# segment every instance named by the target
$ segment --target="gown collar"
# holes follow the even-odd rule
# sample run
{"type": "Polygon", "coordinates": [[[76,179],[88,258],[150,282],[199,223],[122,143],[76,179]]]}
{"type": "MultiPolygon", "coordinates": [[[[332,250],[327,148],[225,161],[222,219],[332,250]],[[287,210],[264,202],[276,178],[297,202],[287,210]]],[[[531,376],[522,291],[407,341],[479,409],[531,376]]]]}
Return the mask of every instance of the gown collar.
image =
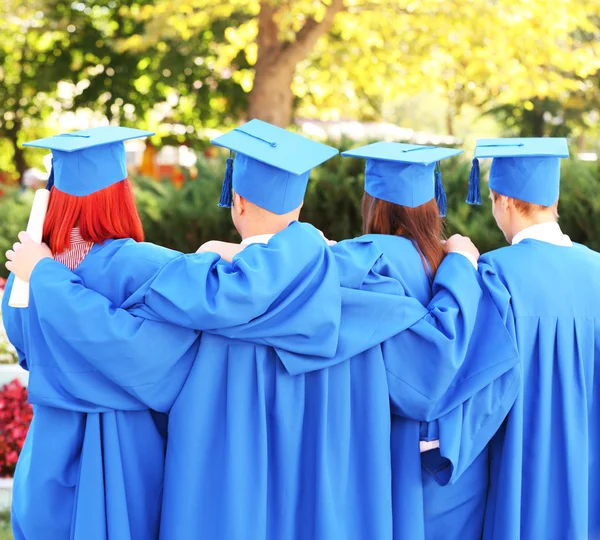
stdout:
{"type": "Polygon", "coordinates": [[[548,243],[559,246],[570,247],[573,245],[569,237],[562,233],[561,229],[558,223],[554,222],[548,222],[534,225],[526,228],[516,234],[511,244],[515,245],[526,239],[532,239],[548,243]]]}
{"type": "MultiPolygon", "coordinates": [[[[249,245],[258,243],[267,244],[274,235],[275,234],[260,234],[262,235],[257,235],[249,237],[241,241],[241,245],[249,245]]],[[[333,244],[336,242],[327,240],[328,244],[333,244]]],[[[319,230],[320,235],[325,238],[322,232],[319,230]]]]}
{"type": "Polygon", "coordinates": [[[260,234],[262,235],[257,235],[246,238],[247,239],[242,240],[241,244],[244,245],[249,245],[258,243],[267,244],[274,235],[272,234],[260,234]]]}

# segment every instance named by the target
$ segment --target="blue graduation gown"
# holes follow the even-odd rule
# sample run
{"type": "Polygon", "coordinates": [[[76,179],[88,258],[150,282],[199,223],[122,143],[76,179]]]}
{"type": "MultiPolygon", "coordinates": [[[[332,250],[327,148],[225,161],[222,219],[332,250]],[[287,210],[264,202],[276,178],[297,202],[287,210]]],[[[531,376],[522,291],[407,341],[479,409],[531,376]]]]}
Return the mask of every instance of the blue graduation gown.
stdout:
{"type": "MultiPolygon", "coordinates": [[[[419,421],[440,416],[440,438],[450,441],[445,457],[455,464],[453,475],[466,468],[476,479],[465,485],[480,506],[480,468],[468,468],[503,420],[516,395],[518,374],[516,351],[489,296],[484,304],[476,270],[460,255],[449,256],[438,272],[429,310],[404,293],[403,268],[390,268],[379,243],[402,259],[410,248],[418,256],[409,242],[396,237],[368,238],[339,243],[334,248],[343,295],[338,347],[334,358],[318,358],[297,342],[275,343],[273,349],[203,334],[197,362],[171,412],[162,529],[165,538],[286,538],[311,539],[416,538],[424,530],[419,452],[419,421]],[[462,366],[473,332],[482,321],[496,334],[476,365],[462,366]],[[401,430],[406,441],[393,447],[398,452],[390,457],[390,419],[388,394],[400,414],[409,415],[409,429],[401,430]],[[405,468],[419,478],[413,486],[403,474],[405,468]],[[407,505],[416,500],[420,509],[418,514],[407,512],[407,505]],[[463,430],[461,414],[473,419],[463,430]],[[392,501],[390,465],[393,471],[396,462],[392,501]],[[477,393],[476,405],[467,402],[477,393]]],[[[168,283],[155,281],[146,299],[170,297],[173,307],[178,294],[168,283]]],[[[308,310],[294,328],[299,334],[314,321],[314,312],[308,310]]],[[[174,323],[178,315],[174,309],[167,314],[174,323]]]]}
{"type": "MultiPolygon", "coordinates": [[[[144,538],[158,538],[166,433],[166,415],[188,374],[199,347],[198,331],[131,317],[114,319],[110,339],[105,339],[96,306],[83,294],[61,298],[61,276],[69,291],[71,281],[95,288],[96,296],[112,306],[126,305],[134,291],[151,279],[158,269],[181,255],[155,246],[116,240],[94,248],[74,273],[53,260],[42,261],[32,274],[29,310],[17,310],[4,306],[3,313],[9,337],[17,346],[23,365],[30,370],[29,396],[36,413],[16,472],[13,521],[16,538],[144,538]],[[53,301],[53,294],[64,303],[53,301]]],[[[219,263],[216,254],[193,255],[198,282],[195,289],[205,304],[205,321],[218,318],[218,325],[239,324],[259,314],[258,310],[276,300],[279,291],[286,288],[298,273],[307,284],[324,246],[320,240],[312,251],[308,242],[284,241],[287,250],[279,250],[275,240],[270,248],[252,250],[240,257],[236,270],[219,263]],[[291,264],[289,254],[298,247],[300,251],[291,264]],[[247,301],[249,293],[258,299],[255,305],[247,301]],[[269,270],[276,274],[263,286],[269,270]]],[[[327,316],[323,316],[324,329],[328,331],[327,316]]],[[[110,308],[113,314],[126,311],[110,308]]],[[[5,299],[9,298],[11,281],[5,299]]]]}
{"type": "MultiPolygon", "coordinates": [[[[150,392],[153,379],[130,379],[131,388],[126,389],[82,362],[64,376],[61,372],[61,360],[68,364],[73,354],[67,346],[56,348],[52,336],[45,336],[46,329],[32,290],[29,309],[15,309],[7,306],[13,281],[11,276],[4,296],[2,313],[8,337],[17,349],[21,365],[30,371],[28,394],[34,409],[34,416],[15,473],[12,512],[13,531],[16,540],[87,538],[92,539],[145,539],[157,537],[160,517],[167,420],[166,415],[150,410],[135,394],[150,392]]],[[[118,305],[177,253],[126,239],[95,245],[76,271],[79,278],[118,305]]],[[[151,322],[144,327],[159,339],[174,336],[174,347],[159,355],[146,344],[140,352],[151,367],[158,358],[174,359],[183,366],[195,357],[196,333],[164,324],[151,322]]],[[[123,359],[116,350],[106,358],[107,373],[113,372],[123,359]]],[[[69,340],[76,342],[86,336],[68,335],[69,319],[61,321],[69,340]]],[[[61,311],[49,308],[44,315],[61,320],[61,311]]],[[[81,317],[91,317],[81,304],[81,317]]],[[[170,384],[166,381],[163,392],[168,393],[170,384]]]]}
{"type": "MultiPolygon", "coordinates": [[[[455,366],[446,371],[441,360],[437,366],[445,375],[429,397],[406,389],[420,374],[394,368],[399,406],[408,407],[412,398],[424,419],[434,412],[461,363],[460,359],[472,322],[464,323],[457,306],[469,312],[466,321],[473,321],[480,301],[475,271],[459,256],[450,256],[445,263],[446,279],[434,298],[439,312],[432,314],[416,300],[404,295],[398,281],[370,269],[381,260],[381,252],[373,242],[356,242],[356,249],[325,252],[308,279],[303,279],[287,289],[292,301],[281,299],[271,305],[275,318],[270,312],[246,325],[220,332],[223,336],[203,333],[196,361],[170,415],[162,533],[165,538],[225,537],[230,538],[391,538],[390,427],[388,372],[378,343],[395,335],[390,356],[404,355],[418,344],[427,344],[455,366]],[[303,294],[294,293],[300,283],[307,287],[303,294]],[[341,289],[342,306],[336,304],[341,289]],[[344,315],[336,322],[334,314],[344,315]]],[[[137,310],[145,316],[154,309],[170,321],[194,327],[211,323],[201,305],[205,297],[188,293],[199,286],[195,258],[183,257],[169,263],[139,299],[146,303],[137,310]]],[[[98,340],[108,340],[117,332],[114,323],[125,324],[129,315],[67,278],[35,286],[44,288],[48,305],[62,302],[70,317],[77,314],[77,303],[66,301],[71,293],[96,297],[85,305],[95,306],[98,340]]],[[[510,358],[499,353],[491,362],[489,381],[510,369],[510,358]]],[[[301,237],[288,239],[297,253],[301,237]]],[[[296,230],[308,231],[311,227],[297,225],[296,230]]],[[[484,385],[487,375],[474,378],[484,385]]],[[[245,253],[264,248],[250,246],[245,253]]],[[[78,332],[86,331],[78,320],[78,332]]],[[[456,387],[469,388],[459,380],[456,387]]]]}
{"type": "Polygon", "coordinates": [[[480,269],[484,280],[517,340],[523,374],[520,394],[504,425],[490,445],[491,474],[490,493],[486,510],[484,538],[510,540],[535,538],[580,540],[600,538],[600,478],[596,467],[600,454],[600,401],[596,398],[600,389],[600,371],[596,369],[600,360],[600,254],[580,245],[565,247],[528,239],[516,244],[484,255],[480,269]]]}
{"type": "Polygon", "coordinates": [[[410,240],[392,236],[369,235],[353,241],[343,242],[337,247],[344,255],[337,258],[343,266],[348,254],[361,250],[366,242],[374,244],[384,255],[372,266],[371,275],[378,278],[365,280],[362,285],[363,290],[379,291],[386,279],[401,285],[402,293],[416,299],[432,311],[402,334],[384,342],[381,348],[389,382],[390,401],[392,407],[391,446],[394,539],[476,539],[481,537],[488,479],[486,445],[500,426],[516,397],[520,373],[514,344],[491,298],[482,288],[475,269],[461,255],[449,255],[440,267],[432,284],[424,269],[418,252],[410,240]],[[436,450],[421,469],[420,439],[440,439],[441,451],[436,450]],[[419,421],[435,420],[435,424],[423,424],[419,421]]]}
{"type": "MultiPolygon", "coordinates": [[[[235,259],[234,269],[255,253],[270,251],[297,266],[313,244],[322,252],[322,260],[315,259],[298,278],[280,289],[287,295],[270,304],[269,312],[246,325],[229,328],[225,333],[237,340],[204,333],[192,372],[170,412],[168,462],[161,530],[164,538],[334,538],[391,537],[391,506],[389,450],[389,409],[386,375],[382,362],[373,365],[365,359],[318,371],[310,360],[294,363],[292,355],[286,361],[297,376],[290,375],[273,347],[286,345],[287,350],[324,359],[335,354],[341,308],[340,280],[333,256],[314,227],[296,224],[274,238],[267,246],[251,246],[235,259]],[[280,239],[288,249],[276,249],[280,239]],[[247,339],[274,345],[251,344],[247,339]]],[[[80,356],[103,372],[105,368],[96,355],[112,343],[126,345],[124,335],[134,344],[138,336],[123,330],[134,317],[122,309],[114,309],[108,300],[82,286],[82,281],[63,267],[49,262],[43,276],[32,279],[32,294],[48,311],[58,309],[65,319],[73,320],[75,334],[87,337],[70,344],[81,349],[80,356]],[[93,317],[80,317],[82,303],[93,317]]],[[[208,310],[213,302],[197,290],[203,285],[197,256],[173,259],[153,281],[144,295],[147,309],[157,309],[184,325],[207,326],[225,323],[220,310],[208,310]]],[[[245,304],[261,303],[258,295],[277,290],[283,272],[274,265],[257,273],[270,285],[238,296],[241,311],[245,304]]],[[[374,334],[383,316],[374,304],[362,326],[367,337],[374,334]]],[[[43,317],[47,334],[62,324],[54,318],[43,317]]],[[[133,366],[144,360],[129,355],[126,360],[133,366]]],[[[230,265],[221,265],[220,271],[232,273],[230,265]]],[[[420,318],[426,310],[415,301],[420,318]]],[[[129,344],[128,353],[136,350],[129,344]]]]}

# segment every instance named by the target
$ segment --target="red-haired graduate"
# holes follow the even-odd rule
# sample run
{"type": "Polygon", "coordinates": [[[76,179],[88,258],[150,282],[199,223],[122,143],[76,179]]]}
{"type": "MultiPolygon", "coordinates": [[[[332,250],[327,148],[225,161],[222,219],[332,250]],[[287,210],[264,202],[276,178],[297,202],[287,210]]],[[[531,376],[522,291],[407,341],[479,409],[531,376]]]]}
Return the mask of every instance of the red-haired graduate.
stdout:
{"type": "MultiPolygon", "coordinates": [[[[29,398],[34,408],[34,417],[15,473],[12,516],[15,539],[122,538],[152,538],[157,536],[160,513],[167,418],[157,402],[153,411],[144,405],[137,394],[150,391],[151,387],[126,388],[118,378],[100,375],[91,365],[80,364],[77,382],[61,375],[61,362],[69,353],[51,346],[52,336],[46,335],[36,309],[36,299],[32,294],[29,309],[17,309],[3,305],[3,316],[8,336],[17,349],[21,365],[30,371],[29,398]]],[[[43,236],[55,259],[73,270],[93,288],[122,303],[139,284],[152,277],[159,268],[178,254],[143,242],[143,231],[126,171],[124,140],[147,136],[152,133],[126,128],[103,127],[37,141],[32,145],[53,149],[53,167],[49,184],[51,191],[43,236]]],[[[151,324],[155,337],[173,337],[176,346],[161,351],[161,362],[180,361],[194,345],[196,334],[167,325],[151,324]]],[[[150,381],[141,373],[137,383],[147,386],[150,381]]],[[[116,350],[112,370],[117,370],[120,358],[116,350]]],[[[8,280],[5,301],[9,298],[13,276],[8,280]]],[[[157,357],[149,348],[148,363],[156,362],[157,357]]]]}

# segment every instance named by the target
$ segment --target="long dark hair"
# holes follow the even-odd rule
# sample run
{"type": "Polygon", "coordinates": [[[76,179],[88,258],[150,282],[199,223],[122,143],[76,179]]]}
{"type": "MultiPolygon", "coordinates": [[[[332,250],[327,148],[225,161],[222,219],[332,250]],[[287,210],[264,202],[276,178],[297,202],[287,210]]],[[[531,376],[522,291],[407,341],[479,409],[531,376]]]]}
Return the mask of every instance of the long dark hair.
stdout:
{"type": "Polygon", "coordinates": [[[442,242],[444,238],[442,220],[439,215],[439,210],[435,199],[415,208],[406,207],[376,198],[365,192],[362,203],[363,229],[363,234],[381,234],[403,236],[411,240],[419,252],[425,269],[430,276],[434,276],[445,255],[442,242]]]}

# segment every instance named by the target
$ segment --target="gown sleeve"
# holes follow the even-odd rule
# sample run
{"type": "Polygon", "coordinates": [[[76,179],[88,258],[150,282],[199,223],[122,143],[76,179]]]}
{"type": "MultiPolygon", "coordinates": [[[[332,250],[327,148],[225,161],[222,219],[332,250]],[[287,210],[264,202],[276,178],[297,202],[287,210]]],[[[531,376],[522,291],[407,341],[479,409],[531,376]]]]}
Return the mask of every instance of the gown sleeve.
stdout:
{"type": "MultiPolygon", "coordinates": [[[[424,466],[429,469],[439,484],[454,483],[484,449],[501,425],[510,411],[520,391],[521,371],[520,363],[517,358],[517,363],[509,370],[475,393],[462,403],[422,429],[440,440],[440,447],[438,451],[428,452],[423,461],[424,466]]],[[[479,264],[479,269],[485,302],[491,306],[489,310],[485,310],[474,331],[465,365],[485,363],[485,355],[493,354],[499,345],[493,334],[501,329],[498,318],[506,329],[506,333],[516,350],[516,339],[509,292],[491,266],[482,259],[479,264]]]]}
{"type": "Polygon", "coordinates": [[[28,370],[27,360],[25,352],[25,346],[24,331],[22,323],[22,309],[10,308],[8,304],[14,280],[14,275],[10,274],[6,284],[2,299],[2,313],[3,323],[8,339],[14,347],[17,353],[19,365],[24,369],[28,370]]]}
{"type": "Polygon", "coordinates": [[[271,308],[279,308],[282,301],[287,306],[294,301],[307,296],[307,287],[320,281],[322,272],[327,271],[329,250],[320,233],[311,225],[295,222],[271,239],[268,244],[255,244],[248,247],[235,257],[231,265],[219,263],[219,256],[209,253],[184,255],[168,263],[144,290],[130,299],[130,305],[140,302],[146,318],[153,318],[197,330],[217,330],[247,323],[271,308]]]}
{"type": "Polygon", "coordinates": [[[482,452],[501,426],[512,407],[520,390],[520,366],[517,365],[477,392],[463,403],[428,425],[428,439],[436,432],[440,445],[438,450],[431,452],[424,463],[440,485],[454,484],[482,452]]]}
{"type": "MultiPolygon", "coordinates": [[[[81,278],[64,266],[49,258],[40,262],[32,274],[31,295],[35,303],[36,314],[44,339],[54,352],[51,356],[63,389],[72,396],[90,401],[90,396],[98,395],[92,388],[101,375],[118,387],[123,389],[149,407],[161,411],[168,410],[186,379],[196,354],[199,332],[188,327],[171,324],[139,305],[132,313],[112,305],[110,300],[95,291],[86,288],[81,278]]],[[[327,247],[313,227],[296,224],[282,232],[283,237],[280,241],[277,234],[269,245],[245,250],[234,267],[220,263],[216,254],[206,254],[177,258],[182,266],[167,264],[169,274],[157,277],[161,294],[158,305],[179,322],[190,315],[185,312],[188,307],[194,321],[213,327],[218,324],[232,326],[251,319],[265,309],[294,311],[295,305],[304,301],[313,288],[330,289],[333,300],[324,310],[331,315],[320,318],[326,323],[313,327],[326,336],[334,351],[336,342],[335,321],[339,316],[339,286],[331,287],[336,274],[326,270],[327,264],[320,261],[328,252],[327,247]],[[191,297],[184,310],[179,303],[191,297]],[[170,289],[171,299],[166,299],[166,289],[170,289]],[[257,296],[256,306],[251,299],[257,296]],[[294,249],[282,249],[293,245],[294,249]]],[[[142,288],[136,291],[123,305],[132,305],[142,288]]],[[[95,402],[99,405],[110,406],[106,401],[95,402]]],[[[108,394],[104,392],[100,396],[104,401],[108,394]]]]}
{"type": "Polygon", "coordinates": [[[479,268],[479,272],[481,276],[482,283],[484,288],[490,296],[504,323],[511,337],[516,341],[516,328],[510,293],[493,267],[488,261],[485,255],[480,259],[479,268]]]}
{"type": "Polygon", "coordinates": [[[433,286],[434,295],[428,307],[428,313],[405,331],[385,341],[381,346],[388,375],[392,412],[416,420],[427,421],[436,419],[451,411],[498,378],[512,370],[517,369],[518,359],[516,348],[490,296],[483,288],[478,274],[467,259],[460,255],[450,253],[438,269],[433,286]]]}
{"type": "Polygon", "coordinates": [[[120,395],[125,392],[141,407],[167,412],[171,407],[186,379],[194,359],[199,332],[129,315],[125,310],[114,308],[107,298],[84,287],[82,279],[63,265],[47,258],[36,267],[37,277],[32,281],[31,294],[35,309],[31,316],[35,316],[43,338],[52,352],[44,361],[52,367],[38,369],[39,379],[45,379],[47,397],[50,389],[59,385],[66,401],[68,396],[82,401],[82,406],[91,405],[112,409],[127,409],[120,395]]]}

